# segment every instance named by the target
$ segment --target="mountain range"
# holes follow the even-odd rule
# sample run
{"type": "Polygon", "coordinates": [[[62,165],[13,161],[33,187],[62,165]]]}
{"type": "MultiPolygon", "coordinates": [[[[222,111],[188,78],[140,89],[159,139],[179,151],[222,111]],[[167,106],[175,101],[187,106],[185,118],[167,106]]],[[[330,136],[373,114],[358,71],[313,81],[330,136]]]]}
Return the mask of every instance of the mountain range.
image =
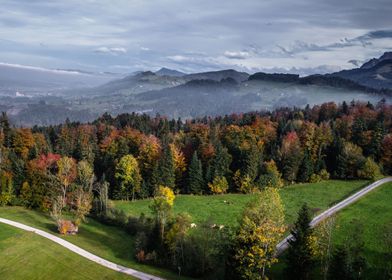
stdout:
{"type": "Polygon", "coordinates": [[[355,100],[377,102],[383,98],[392,100],[392,53],[386,53],[380,57],[370,60],[358,68],[322,75],[314,75],[303,77],[294,74],[274,73],[258,73],[250,74],[230,69],[226,70],[187,74],[176,70],[162,68],[155,72],[137,72],[127,76],[111,73],[93,73],[74,70],[51,70],[39,68],[0,64],[0,95],[4,97],[0,101],[0,110],[7,111],[16,124],[24,125],[45,124],[52,124],[63,122],[65,118],[76,121],[89,121],[106,112],[113,114],[128,112],[148,113],[152,115],[159,114],[177,118],[191,118],[206,115],[218,115],[258,110],[267,110],[284,106],[302,106],[332,101],[338,102],[355,100]]]}

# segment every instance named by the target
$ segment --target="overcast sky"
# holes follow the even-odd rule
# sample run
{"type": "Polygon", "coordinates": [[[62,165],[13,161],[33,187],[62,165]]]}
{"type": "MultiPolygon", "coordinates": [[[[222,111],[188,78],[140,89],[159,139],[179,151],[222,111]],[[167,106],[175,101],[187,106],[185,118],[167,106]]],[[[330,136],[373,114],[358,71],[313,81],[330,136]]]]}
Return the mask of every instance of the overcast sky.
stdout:
{"type": "Polygon", "coordinates": [[[210,0],[52,0],[0,0],[0,62],[52,68],[69,68],[93,71],[128,72],[167,67],[189,72],[232,68],[249,72],[266,71],[311,73],[333,71],[354,66],[372,57],[377,57],[386,51],[392,51],[392,0],[210,0]]]}

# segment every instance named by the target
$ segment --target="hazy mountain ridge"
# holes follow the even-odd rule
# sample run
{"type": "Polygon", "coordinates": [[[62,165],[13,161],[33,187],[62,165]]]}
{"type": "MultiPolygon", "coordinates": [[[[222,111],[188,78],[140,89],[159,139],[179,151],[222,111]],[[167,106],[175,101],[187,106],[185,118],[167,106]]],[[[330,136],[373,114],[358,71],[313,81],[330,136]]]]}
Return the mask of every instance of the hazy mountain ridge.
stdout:
{"type": "MultiPolygon", "coordinates": [[[[137,72],[119,79],[113,79],[113,75],[107,74],[103,76],[112,78],[106,83],[95,87],[70,89],[57,91],[56,97],[42,94],[38,87],[36,95],[24,95],[23,91],[15,96],[15,92],[0,101],[0,108],[7,111],[16,124],[33,125],[38,123],[42,125],[62,122],[66,118],[76,121],[89,121],[106,112],[114,115],[122,113],[132,112],[147,113],[151,115],[159,114],[171,117],[192,118],[207,115],[211,116],[260,110],[269,110],[279,107],[300,107],[332,101],[337,102],[357,100],[377,102],[383,98],[392,101],[391,89],[385,89],[358,82],[352,79],[353,74],[361,75],[366,82],[370,74],[376,71],[388,80],[391,73],[389,55],[387,54],[364,67],[325,75],[312,75],[304,77],[294,74],[275,73],[271,74],[262,72],[251,74],[235,71],[233,69],[181,75],[174,70],[164,68],[154,73],[150,71],[137,72]]],[[[80,73],[71,69],[67,75],[91,75],[88,73],[80,73]]],[[[63,76],[65,70],[58,70],[63,76]]]]}
{"type": "Polygon", "coordinates": [[[182,72],[176,70],[165,68],[167,67],[164,67],[155,72],[155,74],[162,76],[166,76],[179,77],[185,76],[186,74],[182,72]]]}
{"type": "Polygon", "coordinates": [[[361,67],[349,70],[345,70],[334,73],[328,75],[331,76],[339,77],[351,80],[361,85],[372,88],[379,89],[392,89],[392,52],[386,52],[379,58],[374,58],[363,64],[361,67]]]}

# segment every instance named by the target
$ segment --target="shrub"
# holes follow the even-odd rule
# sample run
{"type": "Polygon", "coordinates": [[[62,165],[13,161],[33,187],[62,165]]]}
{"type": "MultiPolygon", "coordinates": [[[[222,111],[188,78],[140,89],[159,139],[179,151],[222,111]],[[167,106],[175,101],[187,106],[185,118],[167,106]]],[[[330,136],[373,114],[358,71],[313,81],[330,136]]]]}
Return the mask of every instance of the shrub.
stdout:
{"type": "Polygon", "coordinates": [[[368,157],[362,167],[358,171],[358,177],[365,179],[374,180],[376,180],[381,174],[380,168],[379,167],[372,159],[368,157]]]}
{"type": "Polygon", "coordinates": [[[217,176],[218,177],[215,177],[212,183],[208,183],[208,186],[210,190],[213,194],[221,194],[226,193],[226,192],[228,188],[228,183],[225,177],[221,177],[217,176]]]}
{"type": "Polygon", "coordinates": [[[312,183],[316,183],[322,181],[322,179],[320,175],[316,174],[312,174],[310,177],[309,182],[312,183]]]}
{"type": "Polygon", "coordinates": [[[329,172],[325,169],[322,169],[319,174],[322,180],[329,180],[330,176],[329,172]]]}

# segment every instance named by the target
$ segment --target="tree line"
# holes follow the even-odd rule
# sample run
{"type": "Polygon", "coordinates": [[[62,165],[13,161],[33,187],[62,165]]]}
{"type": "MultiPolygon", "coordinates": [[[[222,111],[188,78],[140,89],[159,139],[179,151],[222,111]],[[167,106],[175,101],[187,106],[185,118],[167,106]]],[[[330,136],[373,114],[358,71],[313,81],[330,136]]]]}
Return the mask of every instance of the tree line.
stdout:
{"type": "MultiPolygon", "coordinates": [[[[0,118],[0,205],[21,205],[49,212],[56,221],[61,233],[76,233],[79,225],[91,211],[101,221],[123,227],[136,237],[136,258],[141,262],[169,267],[181,274],[202,277],[220,272],[230,279],[239,274],[243,279],[265,279],[269,268],[276,262],[275,247],[287,229],[284,224],[283,208],[277,189],[296,182],[315,182],[332,178],[350,179],[361,178],[372,180],[383,174],[392,174],[392,107],[383,101],[375,105],[368,103],[329,103],[303,108],[283,108],[268,112],[255,112],[211,118],[207,117],[184,121],[134,114],[124,114],[113,117],[107,114],[88,124],[67,122],[56,126],[24,128],[12,126],[4,112],[0,118]],[[257,198],[245,209],[238,229],[234,232],[221,226],[208,223],[195,225],[185,213],[175,216],[171,212],[176,194],[221,194],[226,192],[255,193],[257,198]],[[153,196],[150,207],[153,217],[128,217],[107,205],[109,198],[131,200],[153,196]]],[[[310,219],[305,206],[292,230],[296,242],[292,243],[288,255],[288,267],[292,275],[301,275],[302,279],[309,278],[315,252],[332,252],[320,245],[308,224],[310,219]]],[[[352,251],[335,251],[337,260],[328,262],[330,266],[339,264],[340,257],[351,263],[353,258],[345,256],[352,251]]],[[[319,260],[327,267],[321,253],[319,260]]]]}
{"type": "Polygon", "coordinates": [[[20,199],[29,195],[34,197],[26,202],[30,207],[47,208],[48,193],[43,182],[49,180],[44,176],[57,173],[58,166],[55,161],[68,156],[75,165],[82,161],[91,166],[95,180],[108,182],[109,197],[115,199],[134,199],[152,196],[159,185],[169,186],[176,193],[209,194],[232,192],[251,193],[267,187],[278,187],[296,182],[314,182],[332,177],[346,179],[362,178],[371,180],[382,174],[392,174],[392,153],[391,106],[381,102],[376,105],[352,102],[340,104],[328,103],[302,109],[283,108],[270,112],[256,112],[212,118],[205,117],[188,121],[170,120],[160,116],[153,118],[146,115],[123,114],[114,118],[107,114],[89,124],[67,122],[57,126],[25,128],[13,127],[4,112],[0,119],[0,167],[1,185],[0,200],[4,204],[9,203],[11,194],[20,199]]]}

